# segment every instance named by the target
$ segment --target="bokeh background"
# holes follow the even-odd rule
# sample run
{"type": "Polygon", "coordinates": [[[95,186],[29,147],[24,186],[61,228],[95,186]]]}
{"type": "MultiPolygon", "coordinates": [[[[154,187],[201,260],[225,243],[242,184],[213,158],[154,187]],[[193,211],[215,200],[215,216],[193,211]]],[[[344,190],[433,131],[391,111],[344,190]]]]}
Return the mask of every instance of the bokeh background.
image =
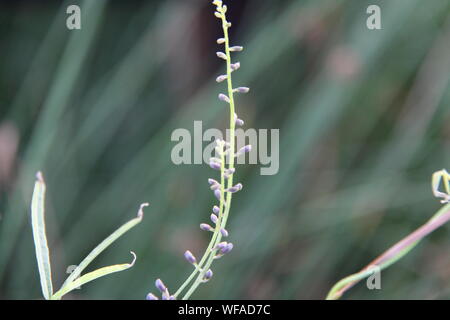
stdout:
{"type": "MultiPolygon", "coordinates": [[[[187,248],[199,256],[210,238],[197,226],[208,219],[214,199],[205,181],[215,173],[206,165],[174,165],[171,161],[171,132],[178,127],[193,130],[193,121],[202,120],[204,128],[226,128],[228,110],[215,97],[224,88],[213,81],[223,70],[223,63],[214,56],[219,48],[215,42],[221,32],[209,0],[126,1],[0,1],[0,299],[41,299],[41,295],[31,231],[29,207],[36,170],[42,170],[47,182],[47,225],[55,289],[65,280],[67,266],[77,264],[97,243],[135,215],[140,202],[150,202],[143,222],[98,257],[89,269],[130,261],[130,250],[137,252],[138,262],[132,269],[97,280],[66,296],[71,299],[143,299],[159,276],[174,291],[192,270],[181,255],[187,248]],[[82,12],[82,30],[70,32],[65,25],[67,5],[80,4],[82,12]]],[[[229,229],[235,248],[231,254],[214,264],[214,279],[200,288],[192,298],[213,299],[322,299],[335,282],[362,267],[428,219],[441,206],[431,193],[430,178],[433,171],[450,167],[450,2],[446,0],[316,0],[312,1],[232,0],[228,3],[233,43],[245,46],[245,52],[236,55],[243,67],[233,75],[235,84],[252,87],[250,94],[238,97],[238,109],[248,128],[280,129],[280,172],[273,176],[260,176],[260,165],[241,165],[237,174],[245,189],[234,198],[229,229]],[[368,31],[366,8],[373,3],[381,6],[382,30],[368,31]]],[[[446,226],[425,239],[412,253],[382,273],[382,290],[369,291],[362,282],[344,296],[348,299],[450,299],[450,232],[446,226]]]]}

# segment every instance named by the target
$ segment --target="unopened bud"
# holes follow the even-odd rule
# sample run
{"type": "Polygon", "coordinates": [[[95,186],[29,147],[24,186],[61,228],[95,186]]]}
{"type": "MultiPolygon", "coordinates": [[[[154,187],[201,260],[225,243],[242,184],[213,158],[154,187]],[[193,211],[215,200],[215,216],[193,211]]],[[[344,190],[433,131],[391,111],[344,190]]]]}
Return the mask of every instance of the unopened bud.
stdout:
{"type": "Polygon", "coordinates": [[[233,52],[239,52],[243,50],[243,47],[241,46],[232,46],[234,47],[230,47],[229,50],[233,52]]]}

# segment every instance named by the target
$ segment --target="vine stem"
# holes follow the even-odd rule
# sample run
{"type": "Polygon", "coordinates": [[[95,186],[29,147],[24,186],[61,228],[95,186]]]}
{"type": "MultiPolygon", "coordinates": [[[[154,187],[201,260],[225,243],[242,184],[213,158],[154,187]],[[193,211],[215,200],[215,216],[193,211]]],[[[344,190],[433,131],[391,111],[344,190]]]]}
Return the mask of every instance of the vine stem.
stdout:
{"type": "MultiPolygon", "coordinates": [[[[185,294],[182,299],[187,300],[201,283],[205,275],[212,263],[215,257],[217,249],[215,248],[222,238],[220,231],[223,227],[225,229],[231,205],[232,193],[227,191],[225,194],[225,189],[233,187],[233,173],[227,180],[227,187],[226,185],[224,175],[226,167],[225,154],[223,151],[221,154],[221,192],[219,216],[214,233],[207,248],[198,265],[186,280],[174,294],[175,298],[181,294],[192,281],[197,274],[197,277],[185,294]]],[[[231,57],[228,30],[229,26],[224,12],[221,17],[225,42],[226,66],[228,96],[230,100],[229,104],[230,108],[230,143],[229,152],[228,169],[234,169],[235,157],[235,110],[233,88],[231,75],[232,71],[231,66],[231,57]]]]}
{"type": "Polygon", "coordinates": [[[434,214],[429,221],[394,245],[373,261],[359,272],[351,275],[341,280],[335,284],[329,292],[326,299],[329,300],[334,300],[338,299],[348,290],[361,280],[373,274],[374,272],[374,268],[377,267],[381,270],[385,269],[399,260],[408,253],[426,236],[450,220],[450,204],[447,204],[434,214]]]}

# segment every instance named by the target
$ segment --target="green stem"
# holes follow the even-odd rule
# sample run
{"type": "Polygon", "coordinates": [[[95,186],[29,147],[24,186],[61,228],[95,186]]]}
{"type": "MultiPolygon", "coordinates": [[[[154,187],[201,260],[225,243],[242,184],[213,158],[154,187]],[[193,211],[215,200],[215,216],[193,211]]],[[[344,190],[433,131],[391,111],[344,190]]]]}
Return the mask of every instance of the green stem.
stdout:
{"type": "MultiPolygon", "coordinates": [[[[229,26],[226,20],[225,13],[222,16],[222,24],[225,42],[225,53],[227,58],[226,63],[227,82],[230,111],[230,137],[229,160],[229,164],[228,169],[233,169],[235,160],[235,109],[233,91],[232,79],[231,75],[232,71],[231,66],[231,57],[228,30],[229,26]]],[[[226,198],[225,213],[219,217],[216,227],[215,233],[211,241],[212,245],[209,246],[202,259],[202,261],[207,258],[206,263],[192,285],[183,297],[182,300],[187,300],[201,283],[207,271],[210,267],[215,257],[217,249],[212,249],[221,241],[222,237],[220,233],[220,228],[225,228],[230,210],[232,197],[232,193],[227,191],[226,198]]],[[[233,173],[228,179],[227,189],[233,187],[233,173]]],[[[225,184],[223,176],[223,172],[222,173],[221,184],[222,190],[225,190],[225,184]]],[[[225,191],[222,191],[221,204],[222,206],[222,199],[225,191]]],[[[222,166],[225,162],[222,158],[222,166]]]]}
{"type": "Polygon", "coordinates": [[[222,189],[220,203],[220,207],[218,219],[214,233],[209,243],[207,248],[200,261],[194,270],[176,292],[173,297],[177,298],[180,294],[187,286],[193,279],[197,273],[200,273],[203,269],[203,265],[207,259],[210,254],[218,236],[220,231],[221,220],[223,215],[224,199],[224,188],[223,190],[224,182],[225,162],[225,158],[222,152],[221,159],[221,187],[222,189]]]}
{"type": "Polygon", "coordinates": [[[412,233],[407,236],[386,251],[380,256],[359,272],[345,278],[336,283],[329,292],[326,299],[329,300],[335,300],[340,298],[344,293],[361,280],[369,276],[373,273],[373,267],[378,266],[380,271],[385,269],[391,265],[398,261],[408,253],[426,236],[450,220],[450,204],[447,204],[434,214],[430,220],[412,233]]]}

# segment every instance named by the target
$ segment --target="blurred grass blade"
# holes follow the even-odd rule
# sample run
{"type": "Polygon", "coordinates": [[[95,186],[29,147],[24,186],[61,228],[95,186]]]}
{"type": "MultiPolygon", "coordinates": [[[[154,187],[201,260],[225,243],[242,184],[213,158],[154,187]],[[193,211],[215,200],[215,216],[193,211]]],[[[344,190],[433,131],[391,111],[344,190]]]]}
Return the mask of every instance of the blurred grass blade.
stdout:
{"type": "Polygon", "coordinates": [[[49,250],[47,242],[45,224],[44,212],[45,200],[45,192],[46,186],[41,172],[38,172],[36,176],[36,181],[32,199],[31,212],[33,235],[38,266],[42,291],[45,299],[49,300],[53,293],[51,273],[51,268],[49,254],[49,250]]]}
{"type": "MultiPolygon", "coordinates": [[[[124,224],[113,233],[104,240],[96,247],[92,250],[89,254],[77,267],[66,280],[63,285],[60,291],[64,290],[66,286],[72,287],[72,284],[76,282],[82,278],[74,280],[79,277],[82,271],[102,252],[109,246],[125,233],[138,224],[142,221],[143,215],[143,208],[149,205],[147,203],[143,203],[140,207],[138,212],[137,217],[124,224]]],[[[111,271],[116,272],[121,270],[111,271]]],[[[108,274],[107,272],[103,275],[108,274]]],[[[94,279],[88,280],[90,281],[94,279]]]]}
{"type": "Polygon", "coordinates": [[[136,256],[134,252],[130,252],[133,256],[133,261],[130,263],[113,265],[101,268],[94,271],[88,273],[62,287],[61,289],[52,296],[52,300],[59,300],[63,296],[73,290],[89,282],[101,277],[117,272],[123,271],[133,266],[136,260],[136,256]]]}

